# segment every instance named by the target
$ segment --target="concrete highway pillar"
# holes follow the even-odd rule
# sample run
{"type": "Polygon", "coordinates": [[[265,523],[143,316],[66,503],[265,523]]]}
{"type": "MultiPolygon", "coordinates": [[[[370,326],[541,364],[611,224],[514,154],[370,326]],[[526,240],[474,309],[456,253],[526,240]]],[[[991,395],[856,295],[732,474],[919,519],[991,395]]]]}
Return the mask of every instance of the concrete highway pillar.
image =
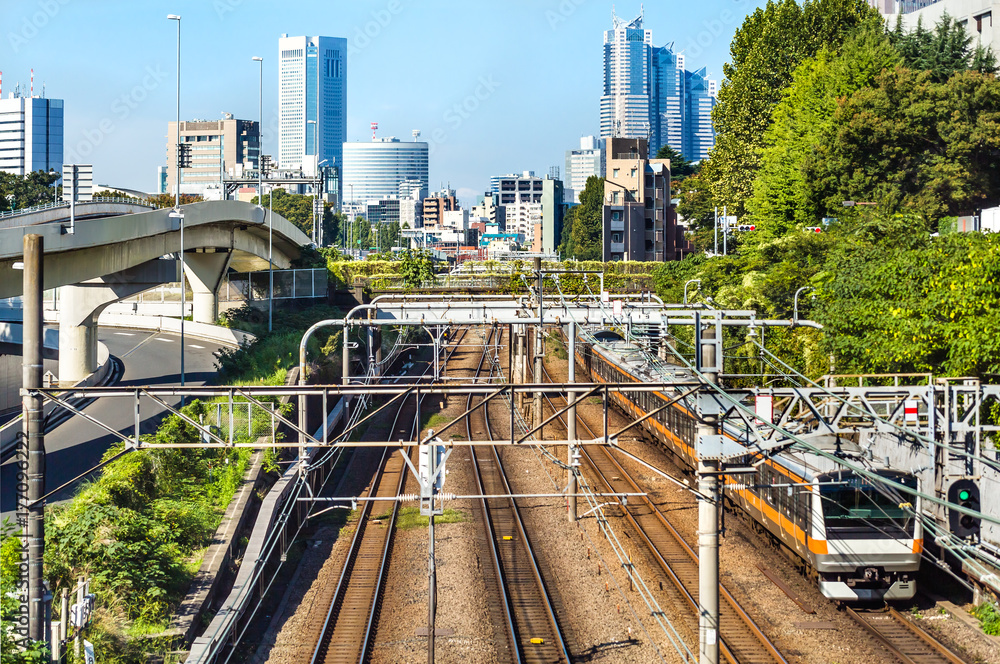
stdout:
{"type": "Polygon", "coordinates": [[[59,381],[63,384],[72,384],[84,379],[97,368],[97,319],[107,306],[123,298],[131,296],[161,284],[179,280],[179,263],[173,259],[163,260],[157,259],[123,271],[60,289],[59,338],[59,381]]]}
{"type": "Polygon", "coordinates": [[[185,252],[185,274],[191,285],[193,293],[193,322],[214,324],[218,317],[218,292],[231,261],[232,251],[208,251],[206,252],[185,252]]]}

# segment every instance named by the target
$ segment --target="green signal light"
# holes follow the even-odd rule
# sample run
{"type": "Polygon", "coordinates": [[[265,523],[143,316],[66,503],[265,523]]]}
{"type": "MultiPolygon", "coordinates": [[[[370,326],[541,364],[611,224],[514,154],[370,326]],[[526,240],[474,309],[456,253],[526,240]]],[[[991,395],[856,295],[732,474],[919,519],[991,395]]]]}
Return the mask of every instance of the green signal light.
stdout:
{"type": "Polygon", "coordinates": [[[969,490],[964,489],[959,492],[959,499],[963,501],[967,500],[970,498],[971,494],[969,490]]]}

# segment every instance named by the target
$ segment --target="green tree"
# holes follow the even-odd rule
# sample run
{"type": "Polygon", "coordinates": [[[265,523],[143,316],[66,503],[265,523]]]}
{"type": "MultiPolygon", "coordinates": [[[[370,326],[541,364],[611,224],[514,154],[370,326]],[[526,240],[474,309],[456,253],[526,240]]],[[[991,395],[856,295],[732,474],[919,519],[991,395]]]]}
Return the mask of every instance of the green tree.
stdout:
{"type": "MultiPolygon", "coordinates": [[[[175,194],[163,193],[148,197],[148,202],[158,208],[162,209],[174,207],[175,201],[175,194]]],[[[181,194],[179,198],[180,205],[185,205],[204,201],[203,196],[197,195],[181,194]]]]}
{"type": "Polygon", "coordinates": [[[22,176],[0,171],[0,210],[5,211],[13,209],[21,209],[53,202],[58,192],[52,186],[62,175],[57,173],[47,173],[43,171],[35,171],[22,176]]]}
{"type": "Polygon", "coordinates": [[[946,12],[931,31],[924,28],[921,17],[915,29],[909,32],[904,29],[902,22],[902,14],[898,14],[895,28],[888,35],[901,55],[906,66],[910,68],[929,71],[936,82],[943,82],[953,73],[970,69],[986,73],[997,73],[997,67],[994,55],[991,51],[980,46],[972,47],[973,39],[966,31],[964,25],[952,19],[946,12]]]}
{"type": "Polygon", "coordinates": [[[715,208],[709,185],[701,175],[691,175],[678,184],[676,192],[671,192],[680,199],[677,209],[678,216],[682,217],[690,232],[689,238],[693,243],[696,251],[700,252],[712,249],[714,245],[715,208]]]}
{"type": "Polygon", "coordinates": [[[873,85],[856,91],[840,103],[834,115],[832,129],[822,148],[821,159],[814,160],[805,170],[805,179],[814,183],[821,211],[842,216],[841,200],[877,201],[889,212],[901,210],[918,213],[932,222],[946,215],[972,214],[974,210],[1000,203],[1000,81],[992,75],[971,71],[957,72],[943,82],[935,82],[933,73],[897,67],[879,75],[873,85]]]}
{"type": "MultiPolygon", "coordinates": [[[[272,210],[292,223],[307,236],[312,237],[313,229],[313,196],[300,194],[290,194],[283,189],[278,188],[264,196],[262,205],[266,208],[270,206],[272,210]]],[[[254,204],[258,204],[258,197],[254,196],[250,202],[254,204]]]]}
{"type": "Polygon", "coordinates": [[[415,252],[408,250],[402,254],[399,272],[403,279],[404,285],[411,289],[419,286],[424,282],[434,278],[433,262],[428,252],[422,251],[415,252]]]}
{"type": "Polygon", "coordinates": [[[602,239],[604,179],[596,176],[592,176],[587,179],[584,190],[580,194],[581,203],[571,209],[564,219],[564,226],[559,251],[563,256],[574,257],[579,260],[601,260],[603,252],[602,239]]]}
{"type": "Polygon", "coordinates": [[[797,68],[782,100],[773,111],[772,124],[765,135],[761,162],[753,188],[753,195],[747,204],[748,220],[756,225],[758,229],[746,238],[752,247],[802,227],[817,225],[825,212],[816,198],[812,179],[805,177],[805,170],[809,164],[822,163],[825,159],[821,145],[832,130],[838,99],[872,83],[880,72],[897,64],[901,58],[881,30],[863,29],[848,39],[839,52],[826,47],[797,68]]]}
{"type": "Polygon", "coordinates": [[[698,167],[684,157],[680,151],[676,150],[669,145],[663,145],[658,150],[655,159],[670,159],[670,167],[671,181],[676,182],[698,172],[698,167]]]}
{"type": "Polygon", "coordinates": [[[771,123],[773,110],[783,97],[797,67],[824,47],[836,45],[861,26],[880,28],[883,24],[880,15],[866,0],[805,0],[801,5],[795,0],[769,0],[768,4],[749,15],[734,37],[730,51],[732,60],[723,67],[724,78],[718,94],[718,103],[713,112],[713,121],[717,135],[716,143],[707,162],[702,165],[702,173],[712,186],[713,197],[720,206],[726,204],[731,213],[742,216],[762,154],[764,135],[771,123]]]}

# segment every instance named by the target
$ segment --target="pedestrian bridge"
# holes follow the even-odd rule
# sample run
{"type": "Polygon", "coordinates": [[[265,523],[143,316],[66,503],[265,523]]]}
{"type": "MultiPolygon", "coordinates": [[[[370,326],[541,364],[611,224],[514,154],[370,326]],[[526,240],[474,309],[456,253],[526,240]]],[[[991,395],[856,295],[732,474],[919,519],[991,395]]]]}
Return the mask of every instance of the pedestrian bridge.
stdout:
{"type": "Polygon", "coordinates": [[[287,268],[311,240],[288,220],[252,204],[236,201],[210,201],[181,206],[180,216],[168,208],[101,218],[77,219],[74,233],[69,234],[63,219],[12,227],[0,227],[0,299],[22,295],[22,276],[14,266],[22,260],[24,235],[35,234],[43,236],[43,289],[61,288],[60,331],[60,382],[77,382],[97,368],[96,319],[108,305],[164,283],[179,282],[182,226],[185,275],[193,290],[193,317],[196,322],[214,323],[218,315],[218,291],[229,268],[244,272],[267,268],[269,254],[276,268],[287,268]]]}

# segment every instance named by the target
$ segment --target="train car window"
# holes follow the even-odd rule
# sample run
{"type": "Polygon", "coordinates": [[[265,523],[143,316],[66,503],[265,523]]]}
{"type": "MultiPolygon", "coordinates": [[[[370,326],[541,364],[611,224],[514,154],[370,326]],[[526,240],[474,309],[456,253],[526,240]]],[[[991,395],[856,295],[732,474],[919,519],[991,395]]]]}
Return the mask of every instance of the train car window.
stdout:
{"type": "MultiPolygon", "coordinates": [[[[899,538],[912,537],[914,530],[914,518],[901,506],[901,498],[874,486],[868,479],[844,472],[836,482],[830,482],[819,485],[828,539],[887,538],[899,538]]],[[[912,476],[902,476],[895,479],[907,486],[916,487],[916,479],[912,476]]]]}

